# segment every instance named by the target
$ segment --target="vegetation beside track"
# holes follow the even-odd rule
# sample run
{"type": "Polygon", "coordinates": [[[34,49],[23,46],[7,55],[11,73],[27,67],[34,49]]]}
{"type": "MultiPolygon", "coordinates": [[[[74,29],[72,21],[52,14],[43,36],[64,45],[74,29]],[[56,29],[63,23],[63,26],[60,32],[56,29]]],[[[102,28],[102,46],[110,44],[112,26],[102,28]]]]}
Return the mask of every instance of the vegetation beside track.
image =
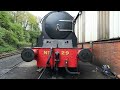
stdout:
{"type": "Polygon", "coordinates": [[[24,47],[30,46],[36,43],[36,39],[40,34],[41,32],[39,26],[39,22],[38,18],[34,16],[27,11],[0,11],[0,54],[6,52],[16,51],[17,50],[24,47]]]}
{"type": "Polygon", "coordinates": [[[8,57],[15,55],[20,54],[22,50],[13,50],[15,51],[3,52],[0,54],[0,59],[8,57]]]}

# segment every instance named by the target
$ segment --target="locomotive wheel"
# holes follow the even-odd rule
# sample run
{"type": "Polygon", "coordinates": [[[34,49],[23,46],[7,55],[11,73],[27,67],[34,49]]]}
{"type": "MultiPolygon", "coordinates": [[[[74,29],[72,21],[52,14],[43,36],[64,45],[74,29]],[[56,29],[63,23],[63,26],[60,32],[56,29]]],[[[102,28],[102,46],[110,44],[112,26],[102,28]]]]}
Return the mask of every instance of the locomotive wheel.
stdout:
{"type": "Polygon", "coordinates": [[[88,49],[82,49],[78,55],[79,59],[83,62],[91,62],[92,60],[92,56],[93,58],[92,52],[88,49]]]}

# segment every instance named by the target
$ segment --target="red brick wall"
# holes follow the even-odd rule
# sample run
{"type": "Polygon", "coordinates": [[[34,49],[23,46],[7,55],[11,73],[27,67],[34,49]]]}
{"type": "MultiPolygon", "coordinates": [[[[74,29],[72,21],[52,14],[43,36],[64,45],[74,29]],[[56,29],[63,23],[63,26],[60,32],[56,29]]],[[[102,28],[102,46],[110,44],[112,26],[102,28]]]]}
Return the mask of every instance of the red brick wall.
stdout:
{"type": "MultiPolygon", "coordinates": [[[[108,41],[110,42],[94,42],[93,45],[93,52],[94,56],[93,63],[97,65],[101,65],[106,64],[110,65],[111,68],[113,72],[117,72],[115,73],[120,74],[120,42],[114,42],[116,41],[112,42],[108,41]]],[[[84,48],[89,48],[90,46],[90,44],[86,43],[87,44],[83,44],[84,48]]],[[[79,44],[78,47],[81,47],[81,44],[79,44]]]]}

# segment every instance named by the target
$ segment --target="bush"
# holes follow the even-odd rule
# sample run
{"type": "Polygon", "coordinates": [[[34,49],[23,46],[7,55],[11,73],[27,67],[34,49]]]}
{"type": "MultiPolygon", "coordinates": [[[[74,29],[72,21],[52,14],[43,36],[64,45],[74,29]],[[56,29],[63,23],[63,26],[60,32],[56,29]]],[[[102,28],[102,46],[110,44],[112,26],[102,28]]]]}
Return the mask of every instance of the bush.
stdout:
{"type": "Polygon", "coordinates": [[[25,14],[25,12],[24,11],[20,12],[22,11],[17,12],[19,11],[14,12],[8,11],[0,11],[0,52],[6,52],[14,50],[16,48],[21,48],[29,46],[31,46],[31,42],[32,44],[32,45],[36,43],[36,40],[39,35],[40,35],[40,31],[38,26],[37,19],[33,16],[29,14],[25,14]],[[29,29],[30,30],[26,30],[26,25],[28,25],[29,29]],[[24,16],[27,15],[29,16],[24,16]]]}
{"type": "Polygon", "coordinates": [[[24,36],[23,38],[24,34],[24,31],[21,25],[17,23],[11,23],[10,28],[14,33],[16,38],[20,41],[24,41],[24,36]]]}
{"type": "Polygon", "coordinates": [[[37,38],[40,34],[40,32],[34,31],[29,31],[30,37],[30,42],[34,44],[36,43],[36,40],[37,38]]]}
{"type": "Polygon", "coordinates": [[[19,41],[18,46],[17,48],[30,47],[31,45],[31,43],[24,42],[20,42],[19,41]]]}
{"type": "Polygon", "coordinates": [[[6,30],[7,29],[0,27],[0,28],[0,37],[1,39],[3,35],[4,37],[6,30]]]}
{"type": "Polygon", "coordinates": [[[0,11],[0,26],[4,28],[9,29],[10,27],[10,25],[12,17],[7,11],[0,11]]]}
{"type": "Polygon", "coordinates": [[[2,38],[6,43],[15,47],[17,46],[19,41],[17,40],[19,39],[15,38],[15,36],[12,32],[8,31],[7,30],[5,34],[2,38]]]}
{"type": "Polygon", "coordinates": [[[4,46],[5,45],[5,41],[4,43],[3,39],[0,38],[0,46],[4,46]]]}
{"type": "Polygon", "coordinates": [[[25,31],[24,33],[24,37],[27,43],[28,42],[30,41],[30,35],[28,31],[25,31]]]}
{"type": "Polygon", "coordinates": [[[12,51],[16,50],[14,47],[7,45],[3,46],[0,46],[0,53],[12,51]]]}
{"type": "Polygon", "coordinates": [[[7,30],[1,27],[0,28],[0,46],[4,46],[5,45],[5,41],[2,39],[5,35],[6,31],[7,30]]]}

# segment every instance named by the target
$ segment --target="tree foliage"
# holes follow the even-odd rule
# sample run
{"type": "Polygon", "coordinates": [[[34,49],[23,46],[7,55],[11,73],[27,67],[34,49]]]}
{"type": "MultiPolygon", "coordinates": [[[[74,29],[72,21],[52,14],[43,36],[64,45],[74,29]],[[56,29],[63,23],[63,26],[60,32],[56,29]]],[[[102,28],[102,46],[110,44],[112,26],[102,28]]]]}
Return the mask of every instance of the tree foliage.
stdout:
{"type": "Polygon", "coordinates": [[[10,14],[8,12],[4,11],[0,11],[0,26],[4,28],[9,29],[10,28],[10,24],[12,20],[12,18],[10,14]]]}
{"type": "Polygon", "coordinates": [[[13,50],[14,47],[15,48],[19,48],[32,44],[30,43],[35,43],[36,39],[40,34],[40,30],[37,17],[34,16],[27,11],[0,11],[0,51],[3,50],[3,51],[7,50],[10,51],[8,50],[13,50]],[[7,45],[10,49],[4,49],[2,48],[6,48],[7,45]],[[11,48],[12,46],[13,48],[11,48]]]}

